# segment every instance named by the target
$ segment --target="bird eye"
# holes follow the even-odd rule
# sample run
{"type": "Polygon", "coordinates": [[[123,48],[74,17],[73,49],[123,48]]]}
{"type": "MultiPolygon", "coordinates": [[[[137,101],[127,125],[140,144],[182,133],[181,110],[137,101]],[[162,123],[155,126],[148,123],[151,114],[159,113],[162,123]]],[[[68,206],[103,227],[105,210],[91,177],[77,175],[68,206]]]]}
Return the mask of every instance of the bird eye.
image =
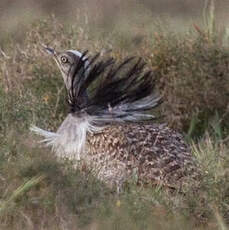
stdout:
{"type": "Polygon", "coordinates": [[[61,59],[62,64],[63,63],[67,63],[68,61],[67,57],[66,56],[62,56],[61,59]]]}

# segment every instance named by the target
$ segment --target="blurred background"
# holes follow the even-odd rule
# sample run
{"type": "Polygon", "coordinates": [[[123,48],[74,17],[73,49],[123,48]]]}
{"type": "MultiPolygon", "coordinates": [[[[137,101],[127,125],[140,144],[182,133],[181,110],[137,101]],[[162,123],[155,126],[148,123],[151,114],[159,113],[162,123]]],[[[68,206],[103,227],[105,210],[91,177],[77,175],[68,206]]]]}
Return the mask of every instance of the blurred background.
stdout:
{"type": "Polygon", "coordinates": [[[119,60],[126,56],[135,55],[143,58],[153,70],[158,81],[157,85],[161,95],[166,99],[161,112],[167,117],[166,122],[174,128],[192,133],[193,127],[198,123],[202,130],[196,129],[197,134],[203,133],[206,125],[202,125],[203,121],[209,121],[219,113],[225,118],[227,114],[227,83],[228,63],[226,58],[229,38],[229,0],[122,0],[64,0],[22,0],[18,1],[10,0],[0,0],[0,59],[1,63],[3,85],[6,92],[16,88],[24,88],[24,80],[33,79],[36,75],[41,76],[59,76],[52,64],[48,65],[41,49],[41,44],[45,44],[60,50],[68,49],[89,50],[93,53],[98,52],[105,56],[110,55],[119,60]],[[209,89],[203,92],[202,88],[209,89]],[[21,77],[17,77],[19,72],[21,77]]]}
{"type": "Polygon", "coordinates": [[[229,0],[90,0],[0,0],[0,230],[54,230],[97,229],[101,230],[116,229],[161,229],[165,230],[190,229],[222,230],[229,229],[229,203],[229,56],[229,0]],[[76,49],[80,51],[89,50],[90,54],[101,53],[101,58],[114,57],[118,62],[127,56],[138,56],[143,58],[147,65],[154,73],[156,89],[165,101],[153,113],[160,118],[157,123],[161,122],[182,133],[190,145],[204,179],[200,182],[198,194],[192,183],[187,188],[185,195],[175,192],[169,193],[160,186],[146,188],[135,186],[135,182],[131,183],[120,197],[109,191],[89,173],[83,169],[75,170],[70,162],[59,162],[50,150],[42,148],[37,137],[31,134],[29,127],[34,124],[46,130],[57,130],[69,111],[62,79],[58,68],[43,50],[41,44],[45,44],[59,50],[76,49]],[[87,225],[87,229],[78,227],[87,225]]]}
{"type": "MultiPolygon", "coordinates": [[[[54,15],[63,23],[73,23],[80,20],[78,19],[86,20],[94,29],[111,30],[125,23],[129,26],[132,24],[139,27],[147,27],[156,17],[165,17],[169,19],[171,23],[175,25],[177,30],[181,30],[191,23],[196,22],[201,22],[203,15],[203,10],[207,5],[208,1],[204,0],[159,0],[127,0],[123,1],[119,0],[112,1],[104,0],[83,0],[85,1],[79,0],[42,0],[38,1],[34,0],[21,0],[17,1],[11,0],[0,0],[0,30],[1,38],[10,34],[13,36],[23,37],[27,26],[33,21],[46,16],[54,15]]],[[[229,0],[217,0],[216,5],[216,16],[220,26],[224,26],[229,20],[229,0]]]]}

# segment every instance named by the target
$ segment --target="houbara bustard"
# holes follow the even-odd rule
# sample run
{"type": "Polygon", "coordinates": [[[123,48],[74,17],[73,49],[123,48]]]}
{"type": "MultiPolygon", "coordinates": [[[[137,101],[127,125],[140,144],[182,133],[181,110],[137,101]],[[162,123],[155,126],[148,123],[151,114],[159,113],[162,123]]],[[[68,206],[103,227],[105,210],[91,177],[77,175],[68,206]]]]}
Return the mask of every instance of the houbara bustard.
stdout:
{"type": "Polygon", "coordinates": [[[83,161],[96,172],[97,177],[109,185],[121,188],[122,184],[129,178],[135,176],[139,183],[148,183],[159,184],[174,188],[179,187],[190,178],[195,177],[197,169],[195,161],[189,149],[184,142],[182,136],[177,132],[172,130],[163,124],[154,124],[148,122],[155,117],[149,112],[160,103],[160,98],[154,93],[154,83],[153,72],[145,70],[145,65],[141,59],[129,58],[125,59],[121,64],[117,65],[112,58],[105,60],[99,60],[97,55],[90,57],[87,56],[87,52],[81,53],[75,50],[69,50],[65,52],[58,52],[51,48],[45,46],[45,49],[55,60],[62,74],[67,91],[68,96],[67,100],[70,110],[66,118],[56,132],[51,132],[43,130],[35,126],[31,126],[31,130],[44,137],[43,142],[52,147],[57,156],[83,161]]]}

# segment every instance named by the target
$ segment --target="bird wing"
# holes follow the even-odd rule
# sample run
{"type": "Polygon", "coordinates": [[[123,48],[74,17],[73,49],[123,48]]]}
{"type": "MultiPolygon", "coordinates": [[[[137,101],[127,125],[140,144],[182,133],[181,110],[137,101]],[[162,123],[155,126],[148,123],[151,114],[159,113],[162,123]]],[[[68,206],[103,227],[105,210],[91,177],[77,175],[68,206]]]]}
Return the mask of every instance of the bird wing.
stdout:
{"type": "Polygon", "coordinates": [[[73,74],[71,87],[68,93],[68,101],[71,113],[80,113],[85,112],[89,115],[95,118],[96,122],[123,121],[134,121],[147,120],[155,118],[152,114],[148,113],[151,109],[157,106],[161,102],[161,98],[155,93],[155,79],[151,71],[145,71],[145,64],[141,58],[137,59],[132,57],[131,58],[127,58],[119,64],[112,58],[105,60],[98,60],[100,54],[84,59],[88,52],[84,52],[79,60],[75,69],[75,73],[73,74]],[[80,103],[80,99],[86,92],[88,93],[88,97],[86,103],[80,103]],[[84,63],[85,59],[89,63],[85,69],[84,63]]]}

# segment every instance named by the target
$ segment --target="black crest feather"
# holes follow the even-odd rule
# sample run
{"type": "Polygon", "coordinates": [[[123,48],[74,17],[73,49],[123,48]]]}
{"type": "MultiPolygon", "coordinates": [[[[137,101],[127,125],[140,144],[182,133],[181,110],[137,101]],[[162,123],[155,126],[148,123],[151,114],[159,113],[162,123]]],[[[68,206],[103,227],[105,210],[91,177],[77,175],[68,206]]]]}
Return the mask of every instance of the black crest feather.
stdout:
{"type": "Polygon", "coordinates": [[[74,74],[71,80],[71,87],[68,93],[68,101],[72,113],[85,112],[89,115],[99,117],[104,120],[117,120],[121,121],[125,120],[132,121],[155,118],[149,114],[145,114],[145,111],[151,110],[154,107],[160,103],[160,97],[156,96],[154,92],[155,80],[151,71],[145,71],[145,64],[141,58],[137,59],[133,57],[127,58],[120,64],[116,64],[115,60],[112,58],[105,60],[99,60],[99,54],[92,57],[87,57],[87,51],[83,53],[76,66],[74,74]],[[81,99],[86,92],[88,94],[86,102],[82,103],[81,99]],[[86,61],[87,65],[85,66],[86,61]]]}

